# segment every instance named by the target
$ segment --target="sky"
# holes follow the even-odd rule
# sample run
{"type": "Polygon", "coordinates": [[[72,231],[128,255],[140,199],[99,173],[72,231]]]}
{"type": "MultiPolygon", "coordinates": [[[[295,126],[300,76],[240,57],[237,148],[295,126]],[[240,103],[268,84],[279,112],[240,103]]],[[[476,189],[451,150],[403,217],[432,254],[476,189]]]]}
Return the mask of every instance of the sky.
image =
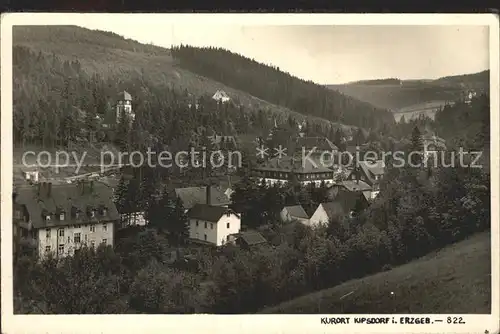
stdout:
{"type": "Polygon", "coordinates": [[[382,26],[366,25],[362,26],[304,25],[287,26],[239,25],[205,24],[169,23],[164,20],[149,20],[135,25],[132,19],[110,19],[103,20],[90,20],[78,25],[87,28],[111,31],[120,35],[143,42],[165,47],[182,44],[197,46],[212,46],[221,47],[254,59],[259,62],[273,65],[295,76],[321,84],[337,84],[361,80],[390,78],[411,79],[433,79],[445,76],[479,72],[489,68],[489,35],[487,26],[467,25],[458,26],[448,25],[382,26]]]}

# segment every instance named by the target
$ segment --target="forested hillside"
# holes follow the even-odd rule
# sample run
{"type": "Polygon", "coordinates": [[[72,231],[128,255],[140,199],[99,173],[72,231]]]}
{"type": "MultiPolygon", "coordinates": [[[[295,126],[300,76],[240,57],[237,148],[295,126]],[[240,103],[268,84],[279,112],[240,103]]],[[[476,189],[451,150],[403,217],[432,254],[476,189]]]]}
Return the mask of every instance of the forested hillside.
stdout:
{"type": "Polygon", "coordinates": [[[220,48],[199,48],[187,46],[172,47],[172,56],[179,61],[180,66],[191,71],[224,83],[230,86],[250,93],[262,99],[291,109],[301,113],[321,117],[336,122],[372,129],[378,129],[385,123],[393,123],[392,115],[385,110],[375,108],[369,104],[330,90],[313,82],[301,80],[276,68],[266,66],[255,61],[220,48]]]}
{"type": "MultiPolygon", "coordinates": [[[[140,138],[123,139],[124,142],[139,141],[142,146],[153,140],[168,143],[177,138],[187,143],[198,140],[201,133],[217,131],[228,135],[241,134],[266,135],[276,119],[278,123],[291,125],[307,120],[317,134],[328,134],[343,124],[359,125],[380,130],[385,118],[390,120],[383,111],[374,111],[372,107],[331,92],[319,86],[301,81],[276,70],[246,59],[240,63],[226,61],[227,51],[217,51],[220,61],[210,57],[212,63],[206,63],[202,70],[194,68],[185,69],[186,58],[179,55],[179,48],[172,52],[177,56],[172,58],[170,50],[129,40],[112,33],[91,30],[70,26],[44,26],[40,27],[16,27],[13,32],[14,42],[14,134],[16,143],[56,146],[83,139],[104,140],[114,140],[100,131],[96,115],[102,118],[111,111],[119,92],[125,90],[132,94],[135,112],[138,116],[134,126],[141,131],[140,138]],[[222,89],[230,95],[233,101],[222,110],[209,98],[218,89],[222,89]],[[239,82],[231,76],[211,78],[210,73],[239,73],[239,82]],[[247,62],[260,69],[259,76],[254,76],[254,70],[248,71],[247,62]],[[190,108],[197,99],[201,109],[190,108]],[[264,96],[259,93],[262,87],[266,87],[264,96]],[[246,86],[242,82],[253,83],[246,86]]],[[[235,59],[245,59],[240,56],[230,55],[235,59]]]]}

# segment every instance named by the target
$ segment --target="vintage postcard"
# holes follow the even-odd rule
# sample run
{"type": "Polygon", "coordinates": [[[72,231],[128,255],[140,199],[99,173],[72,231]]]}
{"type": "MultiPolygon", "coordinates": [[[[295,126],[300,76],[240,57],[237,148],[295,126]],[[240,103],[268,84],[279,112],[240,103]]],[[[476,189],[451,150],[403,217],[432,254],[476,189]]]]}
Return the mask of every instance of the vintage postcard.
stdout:
{"type": "Polygon", "coordinates": [[[2,19],[1,223],[2,333],[174,332],[247,333],[365,332],[370,333],[498,333],[499,327],[499,116],[499,16],[488,14],[367,14],[70,14],[3,14],[2,19]]]}

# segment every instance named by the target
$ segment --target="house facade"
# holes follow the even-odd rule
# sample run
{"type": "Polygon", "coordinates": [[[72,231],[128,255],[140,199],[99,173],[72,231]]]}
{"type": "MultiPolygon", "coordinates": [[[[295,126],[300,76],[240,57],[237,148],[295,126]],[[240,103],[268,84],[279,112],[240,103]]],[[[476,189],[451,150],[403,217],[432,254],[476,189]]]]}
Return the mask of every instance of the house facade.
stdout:
{"type": "Polygon", "coordinates": [[[253,169],[252,174],[261,182],[265,181],[268,185],[272,185],[276,183],[284,183],[292,181],[294,179],[298,182],[304,185],[311,183],[314,183],[319,186],[323,182],[326,184],[333,184],[335,179],[334,172],[331,168],[325,167],[318,161],[314,164],[307,160],[302,163],[301,159],[296,159],[292,156],[286,156],[280,159],[278,158],[273,158],[261,164],[253,169]]]}
{"type": "Polygon", "coordinates": [[[23,176],[25,180],[31,183],[38,183],[39,181],[39,172],[37,169],[29,168],[31,169],[26,169],[22,171],[23,176]]]}
{"type": "Polygon", "coordinates": [[[101,244],[114,245],[114,228],[119,219],[119,215],[113,202],[111,189],[101,184],[90,181],[76,184],[63,184],[53,185],[49,183],[40,183],[35,187],[24,187],[16,190],[14,207],[13,222],[15,242],[19,245],[29,245],[35,248],[40,259],[51,253],[57,257],[71,256],[83,246],[96,247],[101,244]]]}
{"type": "Polygon", "coordinates": [[[189,235],[191,239],[197,240],[218,246],[222,246],[230,241],[232,235],[239,233],[241,228],[241,220],[240,216],[230,209],[223,207],[204,204],[197,204],[188,211],[189,225],[189,235]]]}

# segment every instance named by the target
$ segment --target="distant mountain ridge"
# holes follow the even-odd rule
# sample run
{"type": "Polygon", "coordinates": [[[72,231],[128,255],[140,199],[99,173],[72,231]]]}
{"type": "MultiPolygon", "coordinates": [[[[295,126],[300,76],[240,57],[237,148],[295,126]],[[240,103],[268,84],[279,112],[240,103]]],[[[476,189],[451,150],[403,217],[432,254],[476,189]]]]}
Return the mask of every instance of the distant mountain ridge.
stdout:
{"type": "Polygon", "coordinates": [[[402,111],[410,108],[417,109],[421,105],[432,103],[436,105],[454,101],[461,98],[469,89],[478,92],[486,92],[489,88],[489,69],[478,73],[448,76],[436,79],[422,80],[401,80],[397,78],[393,78],[359,81],[346,84],[336,85],[327,85],[331,89],[340,92],[344,94],[369,103],[381,108],[389,109],[394,112],[402,111]]]}

